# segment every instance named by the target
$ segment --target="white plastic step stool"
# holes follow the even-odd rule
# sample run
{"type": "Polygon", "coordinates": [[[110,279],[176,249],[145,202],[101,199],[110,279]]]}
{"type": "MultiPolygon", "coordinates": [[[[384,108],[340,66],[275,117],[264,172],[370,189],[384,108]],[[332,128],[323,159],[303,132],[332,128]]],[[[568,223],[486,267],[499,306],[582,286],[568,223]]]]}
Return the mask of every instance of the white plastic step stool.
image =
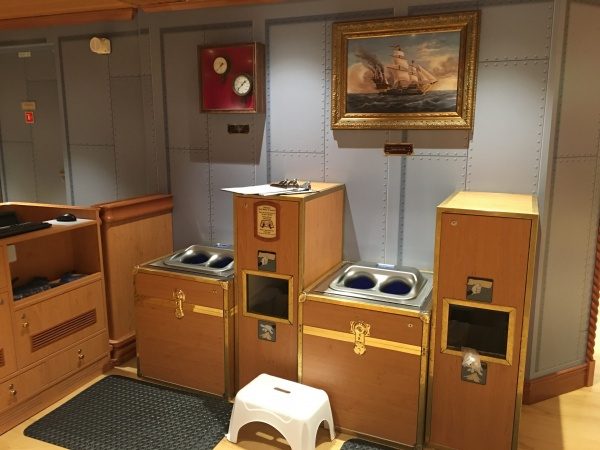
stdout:
{"type": "Polygon", "coordinates": [[[335,438],[334,426],[329,399],[325,391],[266,374],[261,374],[239,391],[236,396],[226,439],[236,444],[240,428],[247,423],[258,421],[271,425],[281,433],[290,445],[293,450],[314,450],[317,430],[321,423],[325,421],[329,429],[331,441],[335,438]]]}

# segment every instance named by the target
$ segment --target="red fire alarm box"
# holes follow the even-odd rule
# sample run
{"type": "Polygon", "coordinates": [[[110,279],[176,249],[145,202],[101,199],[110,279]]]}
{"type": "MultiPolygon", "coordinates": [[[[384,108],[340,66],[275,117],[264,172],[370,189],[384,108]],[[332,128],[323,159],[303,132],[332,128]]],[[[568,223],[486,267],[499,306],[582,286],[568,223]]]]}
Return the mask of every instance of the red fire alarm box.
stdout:
{"type": "Polygon", "coordinates": [[[25,123],[28,124],[33,124],[35,123],[35,119],[34,112],[32,111],[25,111],[24,114],[25,123]]]}

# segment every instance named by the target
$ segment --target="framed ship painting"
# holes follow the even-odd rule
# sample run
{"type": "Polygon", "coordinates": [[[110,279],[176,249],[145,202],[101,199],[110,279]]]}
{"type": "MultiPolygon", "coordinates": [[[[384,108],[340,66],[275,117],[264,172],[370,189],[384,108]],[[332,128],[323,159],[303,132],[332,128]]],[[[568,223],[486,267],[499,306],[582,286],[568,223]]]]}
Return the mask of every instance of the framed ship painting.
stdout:
{"type": "Polygon", "coordinates": [[[479,37],[479,11],[448,14],[406,17],[369,21],[334,23],[332,30],[333,49],[332,58],[332,129],[471,129],[473,123],[477,57],[479,37]]]}

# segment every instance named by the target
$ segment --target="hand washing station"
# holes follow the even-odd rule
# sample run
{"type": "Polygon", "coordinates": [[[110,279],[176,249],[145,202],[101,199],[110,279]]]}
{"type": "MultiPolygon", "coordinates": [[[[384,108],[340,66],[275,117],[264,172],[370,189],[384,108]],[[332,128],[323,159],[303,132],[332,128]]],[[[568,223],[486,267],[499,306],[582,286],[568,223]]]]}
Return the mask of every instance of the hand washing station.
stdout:
{"type": "Polygon", "coordinates": [[[234,253],[233,249],[222,246],[218,244],[214,247],[195,245],[190,246],[183,250],[177,252],[166,258],[159,260],[162,265],[177,269],[223,277],[233,274],[234,260],[234,253]]]}
{"type": "Polygon", "coordinates": [[[340,295],[366,300],[372,300],[412,308],[421,309],[428,300],[431,292],[432,282],[432,274],[424,273],[412,267],[398,267],[391,265],[386,265],[360,262],[362,263],[348,263],[338,270],[330,280],[329,287],[324,290],[325,294],[340,295]]]}
{"type": "Polygon", "coordinates": [[[303,293],[300,300],[301,329],[300,366],[301,382],[325,390],[329,396],[336,425],[345,430],[372,436],[397,444],[420,448],[424,440],[425,401],[432,283],[432,274],[409,267],[401,267],[360,262],[343,264],[303,293]]]}
{"type": "Polygon", "coordinates": [[[219,395],[233,396],[234,279],[234,250],[220,245],[211,246],[193,245],[174,253],[136,267],[134,280],[136,295],[135,309],[137,330],[138,371],[141,376],[219,395]]]}

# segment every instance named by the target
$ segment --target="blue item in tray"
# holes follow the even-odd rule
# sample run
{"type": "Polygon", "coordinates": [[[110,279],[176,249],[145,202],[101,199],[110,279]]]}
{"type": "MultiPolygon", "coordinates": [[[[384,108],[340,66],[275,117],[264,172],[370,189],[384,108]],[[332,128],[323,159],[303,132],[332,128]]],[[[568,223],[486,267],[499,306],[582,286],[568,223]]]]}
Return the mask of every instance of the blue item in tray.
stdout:
{"type": "Polygon", "coordinates": [[[21,299],[35,294],[49,289],[52,287],[48,279],[44,277],[34,277],[31,281],[21,286],[13,288],[13,299],[16,301],[21,299]]]}

